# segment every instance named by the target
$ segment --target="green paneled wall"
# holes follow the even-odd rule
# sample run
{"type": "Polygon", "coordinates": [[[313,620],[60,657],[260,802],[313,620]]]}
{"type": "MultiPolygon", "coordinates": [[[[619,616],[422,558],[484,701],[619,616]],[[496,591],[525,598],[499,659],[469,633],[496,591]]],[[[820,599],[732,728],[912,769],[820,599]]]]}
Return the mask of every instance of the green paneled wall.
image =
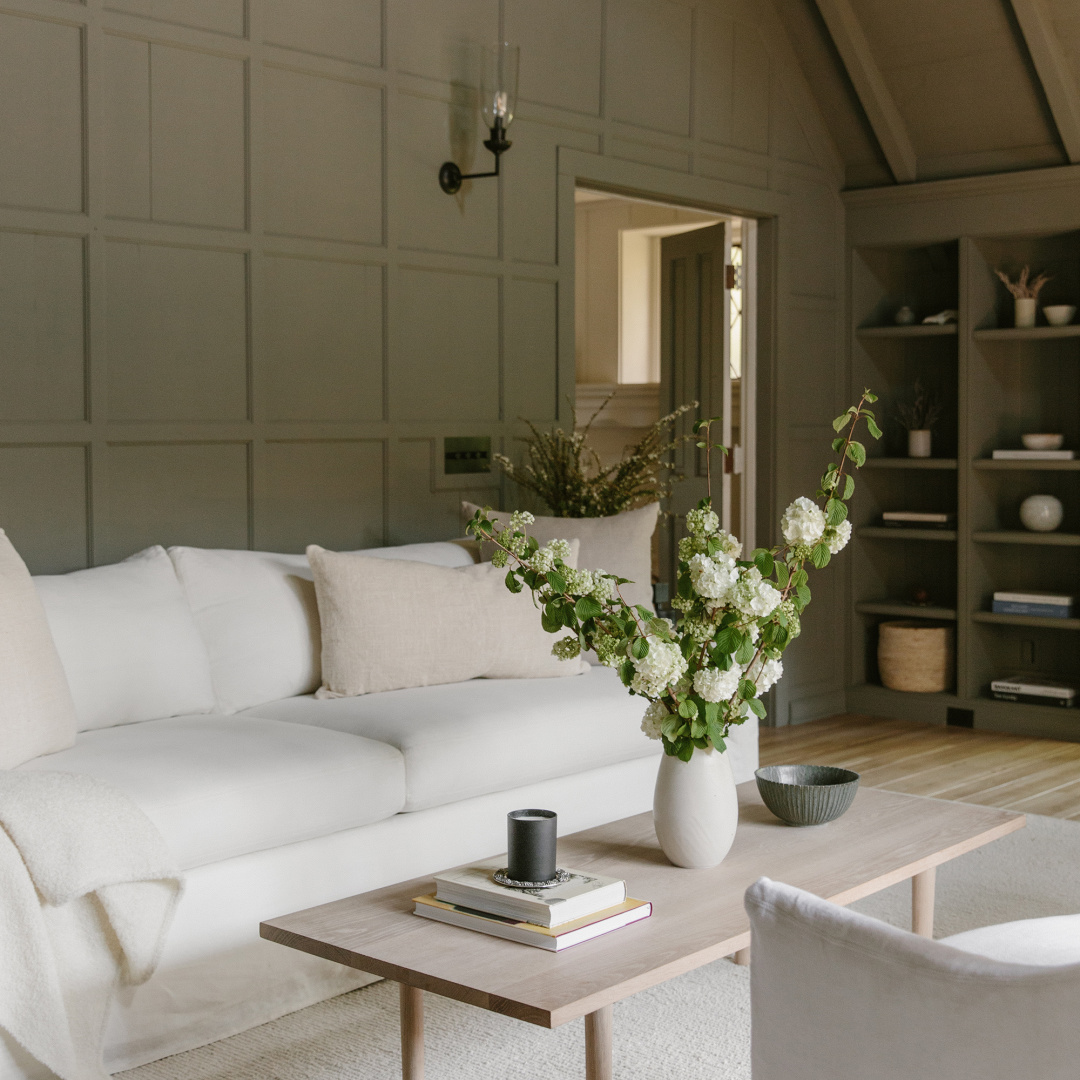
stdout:
{"type": "MultiPolygon", "coordinates": [[[[838,401],[842,291],[840,165],[774,10],[758,0],[87,0],[11,0],[0,14],[0,386],[0,519],[35,572],[57,572],[119,559],[150,543],[301,549],[308,541],[347,548],[456,535],[460,497],[492,502],[503,496],[493,478],[443,476],[440,441],[447,435],[487,435],[511,450],[523,415],[544,423],[565,415],[573,384],[573,182],[576,178],[774,220],[762,331],[764,381],[777,390],[763,405],[763,431],[781,434],[763,481],[770,517],[795,494],[807,443],[823,444],[838,401]],[[522,46],[521,100],[502,179],[468,183],[456,198],[439,191],[436,170],[447,157],[477,169],[490,163],[475,105],[476,47],[502,35],[522,46]]],[[[809,660],[841,626],[838,595],[822,584],[802,672],[786,684],[781,720],[827,710],[841,683],[809,660]]]]}

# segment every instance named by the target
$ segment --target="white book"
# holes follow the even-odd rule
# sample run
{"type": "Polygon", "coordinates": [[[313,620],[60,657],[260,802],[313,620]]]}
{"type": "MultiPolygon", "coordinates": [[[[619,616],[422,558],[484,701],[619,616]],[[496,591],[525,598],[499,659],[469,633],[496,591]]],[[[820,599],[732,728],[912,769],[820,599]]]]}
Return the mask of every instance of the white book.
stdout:
{"type": "Polygon", "coordinates": [[[442,902],[431,895],[415,898],[414,913],[423,917],[554,952],[585,942],[651,916],[652,907],[650,903],[628,898],[621,904],[553,928],[547,928],[442,902]]]}
{"type": "Polygon", "coordinates": [[[1051,699],[1072,700],[1076,695],[1076,688],[1060,681],[1032,675],[1015,675],[1004,679],[999,679],[991,681],[991,690],[995,692],[1020,694],[1025,696],[1051,699]]]}
{"type": "Polygon", "coordinates": [[[954,518],[954,514],[935,512],[892,511],[883,513],[882,518],[884,522],[936,524],[947,524],[954,518]]]}
{"type": "Polygon", "coordinates": [[[517,889],[497,884],[493,878],[494,871],[506,866],[506,856],[499,859],[442,873],[435,876],[436,898],[444,902],[546,927],[554,927],[620,904],[626,899],[624,880],[569,869],[570,881],[545,889],[517,889]]]}
{"type": "Polygon", "coordinates": [[[1015,449],[1001,449],[992,451],[992,460],[1073,460],[1075,456],[1075,450],[1037,450],[1015,449]]]}
{"type": "Polygon", "coordinates": [[[1024,592],[996,591],[993,595],[993,600],[1008,603],[1050,605],[1067,607],[1074,603],[1074,596],[1039,592],[1024,592]]]}

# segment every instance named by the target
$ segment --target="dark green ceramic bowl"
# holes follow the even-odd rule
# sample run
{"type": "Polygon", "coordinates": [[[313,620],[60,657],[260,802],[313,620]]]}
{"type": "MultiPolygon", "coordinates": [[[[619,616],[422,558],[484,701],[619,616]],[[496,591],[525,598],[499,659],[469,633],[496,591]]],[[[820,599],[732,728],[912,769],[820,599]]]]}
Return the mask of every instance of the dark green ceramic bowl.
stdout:
{"type": "Polygon", "coordinates": [[[787,824],[794,826],[811,826],[823,824],[838,818],[850,807],[857,790],[860,777],[858,773],[838,767],[807,765],[783,765],[759,768],[755,773],[758,789],[763,801],[770,811],[787,824]]]}

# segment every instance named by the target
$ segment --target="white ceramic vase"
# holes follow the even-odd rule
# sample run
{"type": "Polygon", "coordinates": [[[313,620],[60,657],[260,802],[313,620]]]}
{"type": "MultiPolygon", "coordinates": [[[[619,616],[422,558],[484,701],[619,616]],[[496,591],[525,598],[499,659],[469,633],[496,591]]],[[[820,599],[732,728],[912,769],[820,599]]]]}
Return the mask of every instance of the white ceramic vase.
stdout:
{"type": "Polygon", "coordinates": [[[655,830],[663,852],[674,865],[694,869],[715,867],[725,858],[733,842],[738,822],[738,799],[728,756],[711,749],[695,749],[689,763],[666,753],[660,764],[654,795],[653,813],[655,830]]]}
{"type": "Polygon", "coordinates": [[[1035,298],[1025,298],[1015,298],[1015,327],[1021,328],[1035,327],[1037,302],[1035,298]]]}
{"type": "Polygon", "coordinates": [[[913,458],[929,458],[931,454],[931,430],[927,429],[908,430],[908,457],[913,458]]]}
{"type": "Polygon", "coordinates": [[[1044,532],[1054,531],[1062,524],[1064,509],[1062,502],[1054,496],[1046,494],[1037,494],[1028,497],[1021,504],[1019,514],[1022,523],[1029,531],[1044,532]]]}

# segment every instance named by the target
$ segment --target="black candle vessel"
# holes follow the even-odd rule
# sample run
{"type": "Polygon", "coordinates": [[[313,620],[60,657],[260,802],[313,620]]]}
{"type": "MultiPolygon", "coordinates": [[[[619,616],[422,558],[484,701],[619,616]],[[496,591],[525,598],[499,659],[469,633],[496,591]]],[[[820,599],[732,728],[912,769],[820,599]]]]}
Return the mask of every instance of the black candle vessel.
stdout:
{"type": "Polygon", "coordinates": [[[508,856],[507,877],[516,882],[547,883],[556,877],[557,814],[553,811],[540,809],[522,809],[510,812],[507,816],[507,842],[508,856]]]}

